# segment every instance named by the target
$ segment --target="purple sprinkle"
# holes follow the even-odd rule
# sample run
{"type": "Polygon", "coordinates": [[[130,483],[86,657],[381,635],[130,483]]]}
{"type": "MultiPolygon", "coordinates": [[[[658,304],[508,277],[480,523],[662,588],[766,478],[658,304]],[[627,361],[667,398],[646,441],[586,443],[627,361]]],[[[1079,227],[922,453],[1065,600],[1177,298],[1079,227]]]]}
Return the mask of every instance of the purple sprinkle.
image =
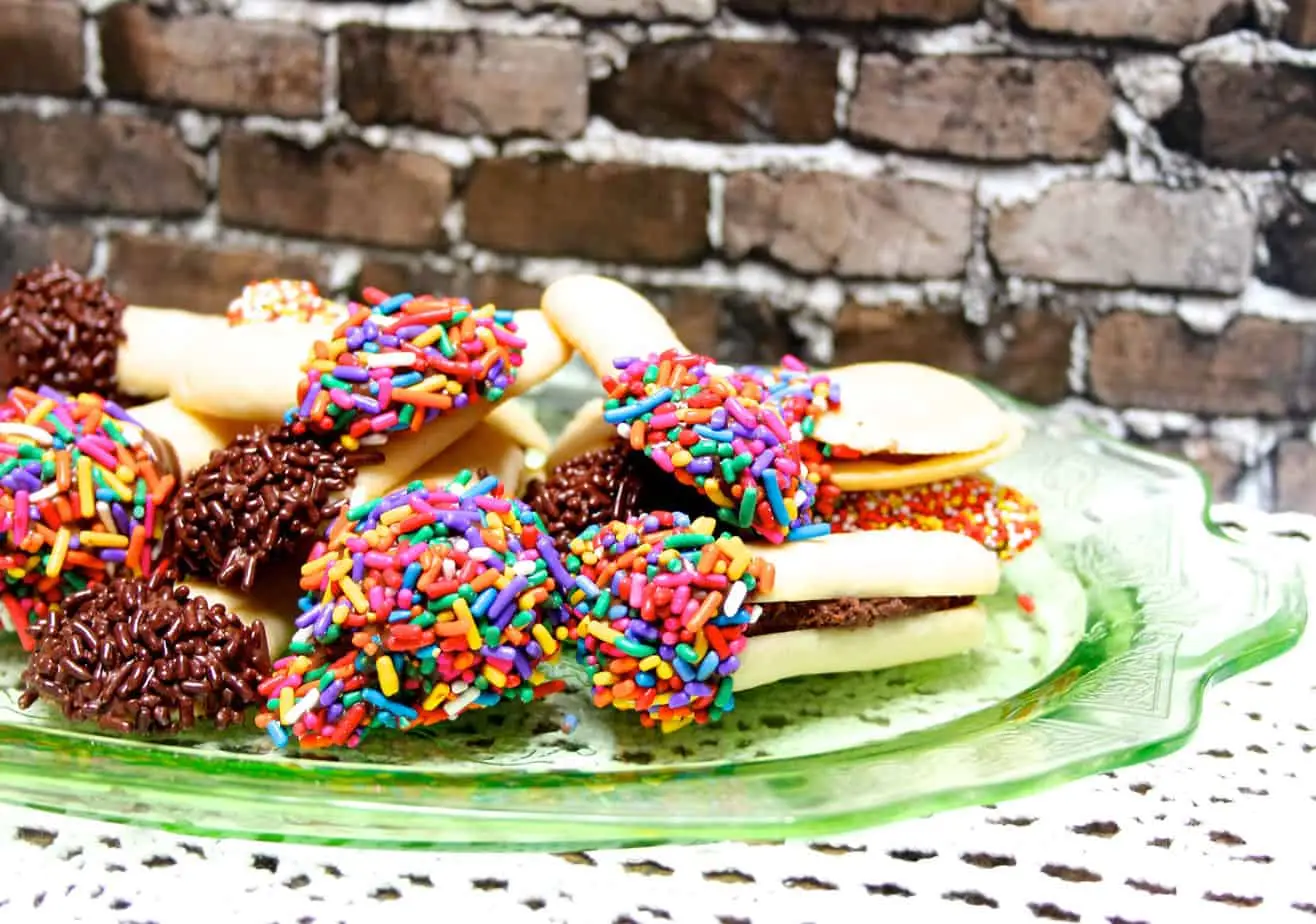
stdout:
{"type": "Polygon", "coordinates": [[[298,628],[304,628],[314,623],[318,618],[324,604],[311,608],[300,614],[294,621],[294,625],[298,628]]]}
{"type": "Polygon", "coordinates": [[[724,676],[729,675],[739,668],[739,662],[737,657],[734,655],[720,663],[717,669],[718,674],[724,676]]]}
{"type": "Polygon", "coordinates": [[[120,549],[105,549],[101,552],[100,557],[103,561],[117,563],[122,563],[126,561],[127,557],[126,550],[120,549]]]}
{"type": "Polygon", "coordinates": [[[326,713],[326,723],[331,724],[336,723],[345,711],[341,703],[333,703],[328,709],[326,713]]]}
{"type": "Polygon", "coordinates": [[[339,365],[334,368],[333,372],[333,376],[344,381],[358,383],[363,383],[369,381],[369,372],[363,368],[350,366],[345,366],[339,365]]]}
{"type": "Polygon", "coordinates": [[[126,535],[130,535],[132,530],[132,521],[128,513],[120,502],[116,501],[110,504],[111,515],[120,533],[126,535]]]}
{"type": "Polygon", "coordinates": [[[528,657],[538,662],[543,657],[543,650],[537,641],[531,640],[526,644],[525,653],[528,657]]]}
{"type": "MultiPolygon", "coordinates": [[[[671,696],[668,704],[670,708],[675,709],[683,708],[689,704],[690,698],[686,692],[682,691],[678,691],[671,696]]],[[[687,685],[686,689],[690,689],[687,685]]]]}
{"type": "Polygon", "coordinates": [[[371,340],[378,340],[380,337],[380,328],[372,321],[366,320],[362,326],[362,332],[365,338],[371,340]]]}
{"type": "Polygon", "coordinates": [[[714,468],[714,461],[712,457],[700,457],[692,460],[686,467],[688,472],[695,474],[701,474],[706,475],[712,472],[714,468]]]}
{"type": "Polygon", "coordinates": [[[360,350],[366,340],[359,330],[354,329],[349,331],[346,340],[347,349],[354,352],[360,350]]]}
{"type": "Polygon", "coordinates": [[[536,548],[557,585],[557,589],[564,594],[574,586],[574,581],[562,563],[561,558],[556,552],[551,541],[547,535],[541,534],[536,544],[536,548]]]}
{"type": "Polygon", "coordinates": [[[322,691],[320,698],[320,704],[327,707],[334,703],[343,689],[344,685],[342,679],[335,679],[331,684],[322,691]]]}
{"type": "Polygon", "coordinates": [[[426,325],[420,324],[411,324],[392,329],[392,335],[402,340],[411,340],[422,334],[429,329],[426,325]]]}
{"type": "Polygon", "coordinates": [[[318,380],[318,373],[315,373],[315,377],[311,382],[306,395],[298,410],[299,417],[308,417],[311,413],[316,399],[323,389],[318,380]]]}
{"type": "Polygon", "coordinates": [[[765,450],[753,461],[750,467],[750,471],[754,478],[759,479],[767,468],[772,465],[775,460],[774,454],[769,451],[765,450]]]}
{"type": "Polygon", "coordinates": [[[696,697],[707,697],[713,695],[713,688],[707,684],[700,682],[685,683],[684,690],[688,695],[696,697]]]}
{"type": "Polygon", "coordinates": [[[367,396],[355,394],[352,399],[356,408],[361,410],[370,415],[376,415],[380,413],[381,409],[378,401],[367,396]]]}
{"type": "Polygon", "coordinates": [[[533,668],[531,664],[521,652],[516,652],[513,657],[514,666],[518,674],[524,679],[529,679],[533,672],[533,668]]]}

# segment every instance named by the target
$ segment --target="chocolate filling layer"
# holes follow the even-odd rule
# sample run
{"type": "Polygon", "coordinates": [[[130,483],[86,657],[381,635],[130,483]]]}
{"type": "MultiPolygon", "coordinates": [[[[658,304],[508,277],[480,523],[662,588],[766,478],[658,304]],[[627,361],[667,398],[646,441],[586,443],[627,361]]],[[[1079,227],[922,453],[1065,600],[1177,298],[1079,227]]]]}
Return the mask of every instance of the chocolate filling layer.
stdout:
{"type": "Polygon", "coordinates": [[[540,517],[555,542],[562,547],[587,527],[657,510],[684,512],[692,517],[716,515],[716,507],[694,489],[681,484],[641,453],[630,450],[624,442],[617,440],[605,448],[589,452],[558,465],[549,472],[546,479],[530,482],[523,499],[540,517]]]}
{"type": "Polygon", "coordinates": [[[899,597],[863,599],[848,597],[826,600],[771,603],[763,605],[760,619],[749,627],[747,635],[763,635],[803,629],[844,628],[867,627],[880,622],[917,616],[968,605],[974,597],[942,596],[938,597],[899,597]]]}

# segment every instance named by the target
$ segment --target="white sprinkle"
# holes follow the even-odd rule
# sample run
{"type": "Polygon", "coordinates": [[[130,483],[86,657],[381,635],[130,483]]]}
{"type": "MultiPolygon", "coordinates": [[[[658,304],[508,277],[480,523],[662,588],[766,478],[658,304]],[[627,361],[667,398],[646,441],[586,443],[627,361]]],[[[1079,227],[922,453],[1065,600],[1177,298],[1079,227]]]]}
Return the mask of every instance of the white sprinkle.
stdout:
{"type": "Polygon", "coordinates": [[[281,720],[282,724],[291,725],[296,724],[310,709],[318,699],[320,692],[318,688],[312,690],[301,700],[296,703],[281,720]]]}
{"type": "Polygon", "coordinates": [[[470,549],[469,542],[464,538],[456,538],[451,544],[454,551],[461,553],[467,553],[470,549]]]}
{"type": "Polygon", "coordinates": [[[114,522],[109,504],[104,501],[96,501],[95,508],[99,518],[102,523],[110,533],[118,533],[118,528],[114,522]]]}
{"type": "Polygon", "coordinates": [[[491,548],[485,547],[478,547],[469,550],[469,557],[474,560],[483,562],[488,560],[493,557],[494,552],[491,548]]]}
{"type": "Polygon", "coordinates": [[[451,579],[455,576],[456,568],[455,562],[451,557],[444,560],[442,568],[443,576],[447,579],[451,579]]]}
{"type": "Polygon", "coordinates": [[[751,625],[755,623],[760,619],[762,611],[762,606],[757,604],[749,607],[748,610],[751,625]]]}
{"type": "Polygon", "coordinates": [[[449,717],[453,717],[465,709],[479,697],[481,690],[477,687],[471,687],[455,699],[448,702],[443,708],[445,712],[449,717]]]}
{"type": "Polygon", "coordinates": [[[732,616],[738,611],[745,600],[748,591],[747,586],[742,582],[736,581],[728,592],[723,605],[723,611],[725,615],[732,616]]]}
{"type": "Polygon", "coordinates": [[[469,685],[466,681],[456,680],[451,683],[450,687],[451,693],[458,695],[466,691],[469,685]]]}
{"type": "Polygon", "coordinates": [[[368,367],[375,368],[387,367],[391,368],[408,367],[414,365],[417,361],[417,356],[404,352],[390,352],[386,353],[365,353],[365,363],[368,367]]]}
{"type": "Polygon", "coordinates": [[[535,560],[521,560],[515,565],[513,569],[516,574],[526,577],[528,577],[536,571],[537,564],[535,560]]]}
{"type": "Polygon", "coordinates": [[[42,446],[53,446],[53,437],[45,431],[37,427],[17,422],[0,423],[0,434],[24,436],[42,446]]]}
{"type": "MultiPolygon", "coordinates": [[[[37,504],[41,503],[52,498],[59,492],[59,488],[57,484],[51,484],[30,495],[29,502],[37,504]]],[[[117,533],[117,527],[113,530],[117,533]]]]}
{"type": "Polygon", "coordinates": [[[373,433],[362,437],[359,441],[360,445],[365,446],[377,446],[384,445],[388,440],[388,436],[383,433],[373,433]]]}
{"type": "Polygon", "coordinates": [[[630,435],[630,424],[625,422],[624,422],[617,425],[617,435],[623,440],[628,440],[630,435]]]}

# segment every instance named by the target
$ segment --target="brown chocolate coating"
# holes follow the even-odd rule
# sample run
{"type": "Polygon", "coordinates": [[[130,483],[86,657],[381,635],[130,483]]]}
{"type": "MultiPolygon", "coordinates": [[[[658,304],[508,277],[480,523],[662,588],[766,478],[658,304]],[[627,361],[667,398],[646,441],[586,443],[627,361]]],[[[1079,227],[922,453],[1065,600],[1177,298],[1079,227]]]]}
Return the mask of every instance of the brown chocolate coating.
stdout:
{"type": "Polygon", "coordinates": [[[117,360],[120,344],[127,340],[121,320],[127,304],[109,292],[102,279],[88,279],[60,264],[54,263],[16,276],[10,289],[0,296],[0,388],[7,389],[16,385],[33,389],[43,385],[71,394],[87,391],[118,400],[117,360]]]}
{"type": "Polygon", "coordinates": [[[973,597],[902,597],[862,599],[850,597],[819,601],[782,602],[765,604],[759,619],[749,627],[746,634],[750,636],[761,635],[804,629],[868,627],[880,622],[917,616],[968,605],[973,597]]]}
{"type": "Polygon", "coordinates": [[[189,589],[158,577],[151,580],[121,578],[68,596],[61,614],[52,613],[31,628],[37,645],[22,678],[21,708],[27,708],[39,698],[52,702],[71,720],[90,721],[119,732],[172,732],[208,719],[221,728],[242,722],[244,710],[260,702],[257,686],[271,668],[264,627],[259,623],[247,626],[225,608],[190,595],[189,589]]]}
{"type": "Polygon", "coordinates": [[[305,555],[317,535],[337,516],[344,502],[343,496],[356,478],[356,461],[338,443],[322,443],[309,436],[296,436],[285,426],[258,429],[239,436],[224,449],[218,450],[183,482],[165,513],[164,547],[169,555],[176,556],[181,573],[205,577],[222,586],[251,591],[261,565],[282,557],[305,555]]]}
{"type": "Polygon", "coordinates": [[[692,488],[682,485],[652,462],[643,453],[632,451],[622,440],[616,440],[606,448],[591,451],[558,465],[549,472],[546,479],[533,481],[527,487],[523,499],[540,517],[554,541],[562,547],[587,527],[654,511],[679,511],[692,516],[716,516],[716,506],[692,488]]]}

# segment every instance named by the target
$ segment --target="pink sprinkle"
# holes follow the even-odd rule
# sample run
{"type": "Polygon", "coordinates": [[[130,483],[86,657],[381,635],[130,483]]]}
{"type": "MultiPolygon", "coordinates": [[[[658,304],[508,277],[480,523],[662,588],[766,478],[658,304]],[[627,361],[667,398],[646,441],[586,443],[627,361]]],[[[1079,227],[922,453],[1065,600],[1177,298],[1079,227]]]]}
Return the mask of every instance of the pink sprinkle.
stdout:
{"type": "Polygon", "coordinates": [[[514,349],[518,349],[522,350],[527,346],[527,341],[520,337],[515,335],[499,325],[492,325],[492,329],[495,340],[499,343],[514,349]]]}
{"type": "Polygon", "coordinates": [[[672,611],[677,612],[683,611],[690,599],[691,593],[688,581],[679,585],[674,593],[671,605],[672,611]]]}
{"type": "Polygon", "coordinates": [[[748,428],[753,428],[756,424],[756,419],[734,398],[729,398],[725,401],[724,406],[728,413],[744,426],[748,428]]]}
{"type": "Polygon", "coordinates": [[[78,440],[76,444],[81,451],[92,458],[102,466],[112,471],[118,468],[118,463],[116,459],[93,441],[85,437],[78,440]]]}
{"type": "Polygon", "coordinates": [[[790,439],[790,434],[783,421],[779,415],[774,411],[765,409],[762,415],[763,421],[776,437],[783,442],[788,442],[790,439]]]}
{"type": "Polygon", "coordinates": [[[385,409],[390,405],[393,387],[391,379],[387,374],[392,370],[386,369],[375,370],[386,374],[379,378],[379,386],[377,399],[381,409],[385,409]]]}
{"type": "MultiPolygon", "coordinates": [[[[276,698],[279,692],[286,687],[299,685],[301,679],[301,675],[291,675],[279,681],[275,685],[271,687],[269,698],[276,698]]],[[[275,665],[276,670],[284,661],[275,665]]],[[[290,663],[292,658],[287,659],[290,663]]]]}
{"type": "Polygon", "coordinates": [[[683,574],[676,574],[669,572],[662,572],[655,577],[652,583],[657,586],[668,588],[676,588],[686,585],[687,579],[683,574]]]}
{"type": "Polygon", "coordinates": [[[787,354],[781,358],[780,365],[784,368],[789,370],[802,372],[807,371],[807,368],[801,360],[793,355],[787,354]]]}
{"type": "Polygon", "coordinates": [[[369,590],[367,599],[371,610],[377,614],[385,611],[386,607],[382,585],[376,585],[369,590]]]}
{"type": "Polygon", "coordinates": [[[397,424],[399,420],[397,413],[390,410],[376,417],[371,420],[371,429],[376,432],[380,432],[388,430],[397,424]]]}
{"type": "MultiPolygon", "coordinates": [[[[152,497],[148,494],[145,500],[143,524],[147,538],[155,537],[154,531],[156,507],[152,497]]],[[[147,542],[146,547],[148,548],[155,543],[147,542]]]]}
{"type": "Polygon", "coordinates": [[[799,464],[792,460],[784,457],[779,456],[775,461],[775,468],[784,475],[791,477],[798,475],[800,469],[799,464]]]}
{"type": "Polygon", "coordinates": [[[364,564],[368,567],[376,569],[384,569],[390,567],[393,562],[392,557],[383,553],[373,550],[368,552],[363,556],[364,564]]]}
{"type": "Polygon", "coordinates": [[[654,447],[650,458],[659,468],[668,473],[673,473],[675,470],[675,466],[667,452],[659,448],[654,447]]]}
{"type": "Polygon", "coordinates": [[[397,598],[397,609],[408,609],[412,606],[413,593],[410,589],[404,588],[399,590],[397,598]]]}
{"type": "Polygon", "coordinates": [[[482,509],[499,513],[505,513],[511,511],[511,504],[509,500],[505,498],[498,498],[486,495],[482,495],[474,499],[475,504],[482,509]]]}
{"type": "Polygon", "coordinates": [[[647,425],[651,429],[665,430],[677,426],[680,422],[676,414],[672,412],[658,414],[654,414],[647,425]]]}
{"type": "Polygon", "coordinates": [[[341,389],[331,389],[328,393],[332,402],[339,407],[346,410],[352,410],[355,406],[351,395],[341,389]]]}
{"type": "Polygon", "coordinates": [[[642,574],[638,574],[633,577],[631,582],[629,598],[629,604],[633,609],[638,609],[642,606],[644,599],[644,590],[647,584],[646,576],[642,574]]]}
{"type": "Polygon", "coordinates": [[[25,491],[18,491],[15,495],[15,539],[17,544],[21,544],[28,533],[30,509],[29,492],[25,491]]]}

